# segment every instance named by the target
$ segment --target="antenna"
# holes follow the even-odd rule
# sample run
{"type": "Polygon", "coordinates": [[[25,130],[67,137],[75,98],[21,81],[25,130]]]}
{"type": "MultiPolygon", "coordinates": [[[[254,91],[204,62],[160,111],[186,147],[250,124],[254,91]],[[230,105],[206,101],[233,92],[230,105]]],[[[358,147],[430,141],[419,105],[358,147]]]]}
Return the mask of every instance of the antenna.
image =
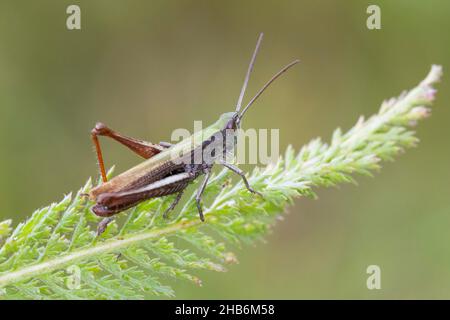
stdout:
{"type": "Polygon", "coordinates": [[[290,68],[296,64],[300,62],[300,60],[294,60],[294,61],[290,63],[283,68],[270,79],[259,91],[250,101],[246,106],[239,116],[239,119],[242,119],[243,116],[247,110],[257,99],[267,88],[269,85],[290,68]]]}
{"type": "Polygon", "coordinates": [[[247,87],[251,72],[252,72],[256,58],[261,43],[263,38],[263,33],[260,33],[259,37],[258,38],[257,43],[250,62],[244,82],[240,93],[236,107],[236,112],[239,112],[241,108],[243,98],[247,87]]]}

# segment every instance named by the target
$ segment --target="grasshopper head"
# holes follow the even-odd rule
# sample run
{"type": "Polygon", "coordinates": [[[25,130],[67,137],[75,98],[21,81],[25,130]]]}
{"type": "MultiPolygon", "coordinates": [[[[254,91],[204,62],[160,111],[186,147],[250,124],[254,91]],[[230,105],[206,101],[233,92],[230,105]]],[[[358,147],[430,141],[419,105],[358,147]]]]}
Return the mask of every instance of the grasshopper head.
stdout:
{"type": "Polygon", "coordinates": [[[236,112],[237,113],[233,113],[233,115],[229,120],[226,125],[225,129],[229,129],[236,130],[240,128],[240,118],[238,113],[236,112]]]}
{"type": "Polygon", "coordinates": [[[219,123],[220,128],[225,129],[230,129],[235,130],[240,128],[240,121],[239,114],[236,112],[228,112],[221,115],[218,121],[219,123]]]}

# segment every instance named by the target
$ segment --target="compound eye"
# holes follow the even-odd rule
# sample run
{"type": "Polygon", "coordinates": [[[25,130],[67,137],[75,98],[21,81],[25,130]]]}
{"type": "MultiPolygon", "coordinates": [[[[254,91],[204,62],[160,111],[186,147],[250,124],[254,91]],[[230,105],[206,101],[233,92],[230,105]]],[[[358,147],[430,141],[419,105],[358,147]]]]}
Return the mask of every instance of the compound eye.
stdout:
{"type": "Polygon", "coordinates": [[[230,120],[227,124],[226,129],[235,129],[235,124],[233,120],[230,120]]]}

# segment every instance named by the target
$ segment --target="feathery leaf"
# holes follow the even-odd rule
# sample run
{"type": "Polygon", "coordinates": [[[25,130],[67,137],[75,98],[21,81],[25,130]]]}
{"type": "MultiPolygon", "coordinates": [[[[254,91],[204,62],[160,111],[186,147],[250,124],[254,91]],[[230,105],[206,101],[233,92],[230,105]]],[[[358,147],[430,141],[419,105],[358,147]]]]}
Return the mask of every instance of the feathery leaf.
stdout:
{"type": "Polygon", "coordinates": [[[165,283],[171,279],[182,279],[201,286],[201,281],[195,275],[196,270],[226,271],[226,265],[237,262],[235,255],[228,249],[227,244],[238,245],[261,240],[287,206],[298,196],[316,196],[312,187],[331,186],[344,182],[353,182],[353,173],[368,175],[380,166],[380,160],[390,160],[404,148],[415,146],[418,140],[408,127],[428,116],[435,93],[432,85],[439,80],[442,72],[440,66],[433,66],[428,76],[417,87],[395,99],[385,101],[377,114],[366,120],[361,117],[355,125],[345,133],[336,128],[328,145],[319,139],[313,140],[295,153],[292,147],[288,147],[283,158],[264,168],[255,168],[248,178],[252,187],[264,194],[264,199],[251,195],[241,181],[233,185],[229,183],[228,171],[223,170],[212,178],[205,191],[208,201],[204,204],[205,224],[198,219],[194,197],[190,198],[178,214],[174,214],[166,221],[161,215],[172,200],[173,196],[148,200],[120,215],[126,221],[111,224],[105,233],[97,238],[94,225],[100,220],[90,211],[91,203],[82,195],[92,188],[91,179],[73,197],[70,193],[59,202],[35,211],[28,220],[21,223],[10,234],[10,220],[0,222],[0,265],[0,298],[11,299],[139,299],[154,296],[173,297],[175,292],[165,283]]]}

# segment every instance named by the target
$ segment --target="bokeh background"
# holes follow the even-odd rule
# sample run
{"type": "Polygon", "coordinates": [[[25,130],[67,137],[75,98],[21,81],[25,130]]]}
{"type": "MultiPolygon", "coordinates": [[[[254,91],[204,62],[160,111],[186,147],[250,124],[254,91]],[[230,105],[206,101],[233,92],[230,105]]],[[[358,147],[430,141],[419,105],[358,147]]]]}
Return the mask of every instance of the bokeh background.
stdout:
{"type": "MultiPolygon", "coordinates": [[[[374,179],[358,177],[359,186],[344,185],[337,189],[318,189],[319,200],[300,199],[289,210],[289,214],[267,238],[267,243],[245,248],[238,252],[240,263],[225,274],[201,273],[204,285],[200,288],[181,282],[175,285],[179,298],[268,298],[273,299],[332,298],[450,298],[450,144],[450,92],[449,88],[450,46],[448,39],[450,2],[445,0],[347,1],[170,1],[160,0],[32,1],[0,0],[0,219],[13,218],[16,224],[38,208],[61,198],[63,194],[76,189],[97,172],[96,162],[89,137],[90,130],[98,119],[126,134],[155,141],[167,140],[174,128],[192,128],[193,120],[215,121],[222,112],[233,109],[258,32],[265,31],[265,38],[248,90],[252,94],[280,67],[298,56],[302,62],[267,92],[245,119],[244,127],[280,128],[282,151],[289,143],[298,148],[316,136],[328,138],[335,127],[349,128],[361,114],[369,115],[377,111],[381,101],[416,85],[426,74],[433,63],[444,65],[444,80],[440,85],[432,117],[417,127],[421,142],[418,148],[409,151],[392,163],[387,163],[374,179]],[[79,4],[82,12],[82,31],[66,30],[66,9],[69,4],[79,4]],[[380,265],[382,272],[382,290],[366,289],[366,267],[372,264],[380,265]],[[366,29],[366,9],[369,4],[379,4],[382,14],[382,30],[366,29]]],[[[118,173],[139,162],[138,158],[119,145],[103,141],[107,165],[117,164],[118,173]]]]}

